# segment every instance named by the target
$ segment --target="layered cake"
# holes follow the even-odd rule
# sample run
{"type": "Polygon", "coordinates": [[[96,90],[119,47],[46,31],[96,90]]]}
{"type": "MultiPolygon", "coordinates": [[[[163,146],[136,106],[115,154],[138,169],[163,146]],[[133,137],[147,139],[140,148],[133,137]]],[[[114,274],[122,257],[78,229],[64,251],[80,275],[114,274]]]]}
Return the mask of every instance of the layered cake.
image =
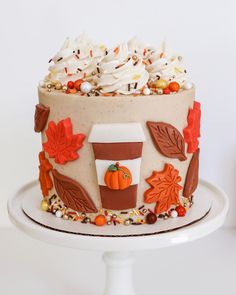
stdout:
{"type": "Polygon", "coordinates": [[[198,183],[200,121],[201,111],[199,102],[195,101],[195,86],[188,80],[182,57],[169,51],[163,43],[160,49],[145,44],[134,38],[111,49],[102,44],[96,44],[83,35],[76,39],[67,39],[58,53],[50,60],[49,73],[38,86],[39,100],[35,110],[35,131],[42,134],[42,150],[39,154],[39,180],[42,192],[41,209],[52,213],[55,217],[98,226],[131,225],[151,224],[171,218],[185,218],[194,203],[193,195],[198,183]]]}

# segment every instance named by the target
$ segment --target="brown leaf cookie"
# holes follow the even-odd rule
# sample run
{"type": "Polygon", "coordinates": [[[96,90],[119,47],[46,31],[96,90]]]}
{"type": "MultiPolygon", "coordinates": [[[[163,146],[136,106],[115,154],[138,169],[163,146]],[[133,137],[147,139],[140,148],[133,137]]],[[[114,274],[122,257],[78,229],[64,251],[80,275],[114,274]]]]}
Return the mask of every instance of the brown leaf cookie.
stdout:
{"type": "Polygon", "coordinates": [[[53,169],[52,172],[55,188],[59,197],[63,201],[66,206],[76,211],[88,213],[93,213],[97,212],[97,209],[94,204],[90,197],[84,188],[76,181],[68,177],[61,174],[55,169],[53,169]]]}
{"type": "Polygon", "coordinates": [[[199,164],[199,157],[200,149],[199,149],[194,153],[193,154],[192,159],[191,159],[187,173],[187,174],[183,191],[183,196],[187,198],[190,198],[192,194],[196,189],[198,185],[199,164]]]}
{"type": "Polygon", "coordinates": [[[42,104],[38,104],[35,106],[35,110],[34,121],[35,122],[34,127],[35,132],[40,132],[45,128],[48,118],[50,112],[50,108],[45,106],[42,104]]]}
{"type": "Polygon", "coordinates": [[[187,159],[185,153],[185,144],[184,139],[180,132],[173,126],[169,124],[161,122],[153,122],[147,121],[147,125],[151,134],[152,139],[158,151],[165,156],[171,158],[176,158],[180,160],[180,161],[184,161],[187,159]]]}

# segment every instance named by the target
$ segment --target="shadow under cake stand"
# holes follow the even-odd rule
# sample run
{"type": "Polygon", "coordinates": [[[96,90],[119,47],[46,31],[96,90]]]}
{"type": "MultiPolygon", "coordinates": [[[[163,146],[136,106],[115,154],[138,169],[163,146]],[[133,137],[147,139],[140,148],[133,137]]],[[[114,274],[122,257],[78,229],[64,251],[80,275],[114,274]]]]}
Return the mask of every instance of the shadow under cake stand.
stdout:
{"type": "Polygon", "coordinates": [[[135,295],[132,278],[132,267],[134,260],[132,253],[133,251],[162,248],[192,241],[203,237],[218,229],[223,223],[228,210],[228,199],[225,193],[221,189],[206,181],[200,180],[198,188],[194,195],[194,205],[188,212],[185,218],[181,218],[162,220],[153,225],[129,226],[118,225],[112,226],[97,227],[93,225],[70,221],[56,218],[54,215],[41,211],[40,206],[41,195],[39,186],[37,181],[31,182],[20,189],[8,202],[8,210],[11,221],[21,230],[36,239],[49,243],[65,247],[89,250],[103,251],[107,272],[107,277],[104,295],[135,295]]]}

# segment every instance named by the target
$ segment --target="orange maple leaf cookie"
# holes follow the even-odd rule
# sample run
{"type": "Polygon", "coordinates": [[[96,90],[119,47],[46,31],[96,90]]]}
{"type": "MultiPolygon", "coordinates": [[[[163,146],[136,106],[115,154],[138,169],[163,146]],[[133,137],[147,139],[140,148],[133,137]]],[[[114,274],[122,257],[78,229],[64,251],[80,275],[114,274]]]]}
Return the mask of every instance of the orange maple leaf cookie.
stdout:
{"type": "Polygon", "coordinates": [[[83,147],[83,141],[85,138],[85,134],[78,134],[74,135],[72,131],[72,126],[70,118],[63,119],[56,125],[53,121],[49,121],[48,128],[45,133],[46,133],[48,140],[46,143],[43,143],[44,150],[47,152],[50,158],[55,158],[55,162],[59,164],[65,164],[69,161],[76,160],[79,156],[77,150],[83,147]]]}
{"type": "Polygon", "coordinates": [[[199,102],[195,101],[193,107],[193,109],[190,109],[189,112],[187,120],[188,122],[188,126],[183,130],[184,138],[186,142],[188,145],[187,152],[189,153],[193,153],[198,149],[199,143],[198,139],[200,136],[200,129],[201,109],[201,105],[199,102]]]}
{"type": "Polygon", "coordinates": [[[51,180],[50,174],[49,174],[53,167],[52,166],[49,162],[48,159],[45,158],[45,154],[43,150],[42,152],[39,153],[39,163],[40,161],[39,170],[39,179],[42,192],[42,193],[44,197],[48,196],[49,190],[52,189],[53,185],[52,178],[51,180]]]}
{"type": "Polygon", "coordinates": [[[170,164],[166,164],[163,171],[157,172],[159,171],[153,171],[153,173],[150,177],[146,179],[147,183],[150,184],[151,188],[144,192],[144,201],[147,203],[152,203],[156,202],[155,214],[159,214],[168,211],[172,205],[177,205],[179,202],[179,191],[183,188],[178,184],[181,180],[181,177],[179,175],[179,171],[170,164]]]}

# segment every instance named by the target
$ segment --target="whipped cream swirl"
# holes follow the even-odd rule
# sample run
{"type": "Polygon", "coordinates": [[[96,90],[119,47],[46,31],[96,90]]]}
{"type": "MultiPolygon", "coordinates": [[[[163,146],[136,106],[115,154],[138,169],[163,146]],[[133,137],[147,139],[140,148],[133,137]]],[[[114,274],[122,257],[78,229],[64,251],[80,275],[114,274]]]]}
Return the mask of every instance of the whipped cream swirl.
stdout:
{"type": "Polygon", "coordinates": [[[149,73],[149,80],[150,82],[154,82],[159,79],[161,79],[165,80],[169,82],[175,81],[179,83],[181,88],[186,81],[186,71],[183,67],[182,64],[183,60],[181,56],[175,55],[170,54],[166,48],[165,44],[162,45],[162,50],[151,50],[148,54],[146,60],[146,69],[149,73]]]}
{"type": "Polygon", "coordinates": [[[91,80],[92,75],[95,75],[97,70],[97,65],[106,54],[106,47],[103,45],[95,44],[83,34],[77,38],[73,39],[67,38],[59,52],[49,61],[55,63],[49,67],[49,74],[44,80],[50,82],[59,81],[63,84],[65,84],[70,80],[74,81],[78,79],[91,80]]]}
{"type": "Polygon", "coordinates": [[[128,48],[131,52],[135,54],[140,54],[138,55],[142,56],[143,60],[146,60],[148,57],[150,52],[155,50],[156,49],[152,46],[143,42],[136,37],[134,37],[128,41],[128,48]]]}
{"type": "Polygon", "coordinates": [[[100,73],[96,79],[97,85],[102,93],[107,93],[114,92],[127,95],[128,94],[137,93],[148,83],[149,75],[145,68],[142,57],[138,53],[134,54],[130,53],[127,44],[123,43],[114,49],[109,51],[107,55],[104,57],[99,66],[100,73]]]}

